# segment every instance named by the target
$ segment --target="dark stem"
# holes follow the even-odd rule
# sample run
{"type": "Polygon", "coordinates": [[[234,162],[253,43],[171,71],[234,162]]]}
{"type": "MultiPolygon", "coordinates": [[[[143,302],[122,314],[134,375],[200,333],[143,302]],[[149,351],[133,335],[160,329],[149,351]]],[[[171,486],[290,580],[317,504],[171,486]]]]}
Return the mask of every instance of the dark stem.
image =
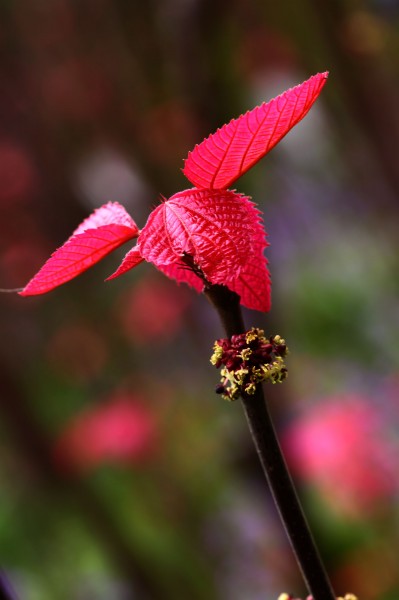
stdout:
{"type": "MultiPolygon", "coordinates": [[[[258,385],[254,395],[242,395],[242,402],[252,438],[281,519],[310,594],[312,594],[314,600],[335,600],[335,595],[307,523],[281,450],[275,431],[264,397],[262,385],[258,385]]],[[[214,285],[207,288],[205,294],[218,312],[228,337],[245,332],[245,326],[239,303],[238,295],[229,291],[226,287],[214,285]]]]}

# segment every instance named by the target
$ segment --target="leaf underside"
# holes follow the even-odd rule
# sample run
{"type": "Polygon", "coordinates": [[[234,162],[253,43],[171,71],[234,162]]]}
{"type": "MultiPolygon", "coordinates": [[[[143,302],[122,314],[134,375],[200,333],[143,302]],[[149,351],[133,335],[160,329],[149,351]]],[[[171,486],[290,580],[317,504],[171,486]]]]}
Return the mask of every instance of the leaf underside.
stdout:
{"type": "Polygon", "coordinates": [[[75,231],[65,244],[55,251],[39,271],[19,294],[24,296],[43,294],[68,281],[85,271],[119,246],[138,235],[138,227],[122,206],[117,203],[108,203],[97,210],[84,221],[75,231]]]}
{"type": "Polygon", "coordinates": [[[328,72],[316,74],[301,84],[286,91],[282,94],[268,102],[261,105],[233,120],[219,129],[194,148],[185,161],[183,173],[198,188],[226,189],[253,166],[283,138],[307,113],[318,97],[327,80],[328,72]]]}

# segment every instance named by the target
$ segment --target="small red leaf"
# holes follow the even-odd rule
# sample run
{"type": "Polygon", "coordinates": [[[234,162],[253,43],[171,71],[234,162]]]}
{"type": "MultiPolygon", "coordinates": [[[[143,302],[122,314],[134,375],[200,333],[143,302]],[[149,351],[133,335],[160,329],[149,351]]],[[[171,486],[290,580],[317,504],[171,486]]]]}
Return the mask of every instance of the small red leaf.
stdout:
{"type": "Polygon", "coordinates": [[[19,294],[23,296],[42,294],[70,280],[86,270],[122,244],[138,235],[138,227],[122,206],[117,203],[108,203],[95,211],[79,226],[63,246],[56,250],[40,270],[19,294]]]}
{"type": "Polygon", "coordinates": [[[144,259],[140,253],[139,247],[136,245],[126,254],[122,262],[116,271],[107,278],[106,281],[111,280],[125,273],[144,261],[144,259]]]}
{"type": "Polygon", "coordinates": [[[227,124],[196,146],[186,159],[183,171],[187,178],[196,186],[200,188],[225,189],[229,186],[254,165],[282,139],[307,113],[318,97],[327,80],[328,72],[317,74],[301,84],[288,90],[272,100],[257,107],[227,124]]]}

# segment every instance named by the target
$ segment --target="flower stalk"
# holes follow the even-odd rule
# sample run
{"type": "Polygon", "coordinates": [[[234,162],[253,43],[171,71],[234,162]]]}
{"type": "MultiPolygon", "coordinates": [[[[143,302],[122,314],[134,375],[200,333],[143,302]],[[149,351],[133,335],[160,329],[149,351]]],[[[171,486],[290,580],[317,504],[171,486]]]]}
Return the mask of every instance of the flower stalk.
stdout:
{"type": "MultiPolygon", "coordinates": [[[[278,511],[309,592],[315,600],[335,600],[335,595],[303,512],[277,438],[270,414],[266,404],[261,384],[257,384],[253,394],[241,393],[242,404],[252,438],[265,475],[278,511]]],[[[217,285],[206,286],[205,294],[218,313],[228,338],[245,332],[245,326],[240,306],[240,297],[223,286],[217,285]]]]}

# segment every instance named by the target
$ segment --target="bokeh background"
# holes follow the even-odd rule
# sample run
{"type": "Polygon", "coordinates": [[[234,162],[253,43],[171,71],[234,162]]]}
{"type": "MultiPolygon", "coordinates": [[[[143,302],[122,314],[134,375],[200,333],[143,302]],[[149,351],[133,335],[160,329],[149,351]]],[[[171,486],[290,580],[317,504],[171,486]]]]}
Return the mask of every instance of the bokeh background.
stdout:
{"type": "MultiPolygon", "coordinates": [[[[312,111],[275,150],[238,182],[237,189],[253,196],[264,212],[270,245],[267,252],[273,280],[273,308],[269,315],[246,312],[246,322],[285,337],[290,348],[288,381],[267,390],[271,408],[304,505],[337,592],[355,591],[362,600],[396,600],[399,596],[399,433],[399,252],[399,2],[395,0],[298,0],[293,3],[239,0],[1,0],[0,13],[0,287],[22,287],[91,210],[110,200],[122,202],[141,227],[160,198],[190,186],[180,171],[188,151],[221,124],[320,71],[330,70],[330,79],[312,111]]],[[[227,404],[213,393],[219,375],[208,362],[213,342],[223,331],[205,298],[166,279],[147,263],[112,283],[103,283],[128,248],[122,248],[76,280],[46,296],[24,299],[14,294],[0,294],[0,563],[20,600],[182,600],[274,600],[282,590],[306,594],[253,451],[239,403],[227,404]]]]}

